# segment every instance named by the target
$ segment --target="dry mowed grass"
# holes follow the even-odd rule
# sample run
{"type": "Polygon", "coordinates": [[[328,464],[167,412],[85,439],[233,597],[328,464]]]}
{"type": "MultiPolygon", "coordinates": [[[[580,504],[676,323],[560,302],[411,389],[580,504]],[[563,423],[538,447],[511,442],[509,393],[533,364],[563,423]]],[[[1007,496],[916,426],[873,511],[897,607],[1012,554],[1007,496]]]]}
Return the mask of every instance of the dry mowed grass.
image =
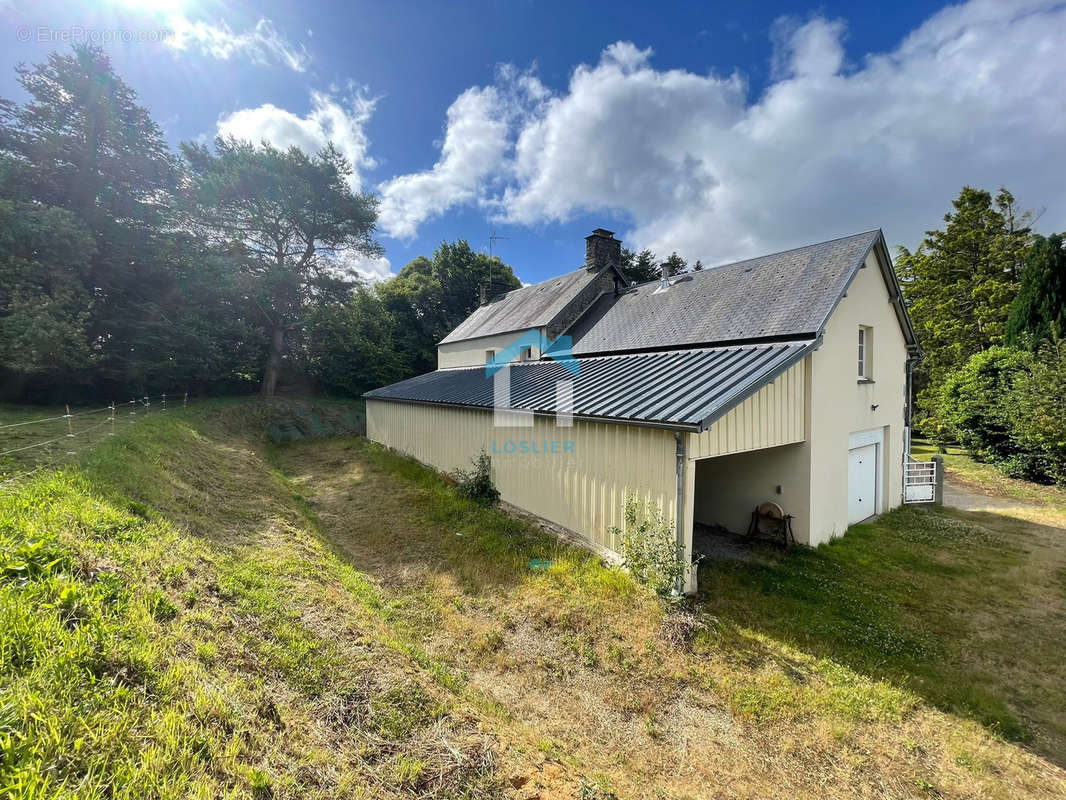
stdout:
{"type": "MultiPolygon", "coordinates": [[[[431,473],[358,440],[301,443],[277,453],[277,462],[318,514],[323,535],[392,599],[393,622],[432,656],[467,678],[464,693],[498,735],[515,784],[544,797],[980,797],[1057,796],[1066,791],[1063,773],[1056,764],[1004,740],[963,713],[946,713],[901,672],[858,668],[845,651],[836,659],[831,646],[802,647],[783,630],[762,624],[758,609],[718,608],[712,597],[681,610],[666,610],[616,572],[604,569],[582,554],[523,533],[522,526],[493,511],[461,509],[431,473]],[[556,561],[547,573],[530,572],[525,558],[548,556],[556,561]]],[[[808,592],[832,591],[840,586],[811,585],[808,592]]],[[[744,602],[759,603],[759,591],[744,593],[744,602]]],[[[887,626],[871,635],[893,635],[887,626]]]]}

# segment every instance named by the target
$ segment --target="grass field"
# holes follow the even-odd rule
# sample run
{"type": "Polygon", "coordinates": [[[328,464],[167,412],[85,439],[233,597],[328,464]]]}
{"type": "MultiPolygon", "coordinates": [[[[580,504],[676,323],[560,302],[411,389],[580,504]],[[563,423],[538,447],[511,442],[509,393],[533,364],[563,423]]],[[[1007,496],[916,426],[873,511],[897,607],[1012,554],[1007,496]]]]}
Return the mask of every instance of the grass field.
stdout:
{"type": "Polygon", "coordinates": [[[478,508],[458,498],[435,473],[352,436],[273,443],[267,435],[304,413],[298,403],[219,402],[184,414],[149,418],[89,450],[62,474],[39,474],[0,498],[0,796],[106,798],[183,797],[688,798],[723,797],[1060,797],[1066,792],[1061,653],[1066,622],[1066,569],[1047,560],[1063,550],[1028,523],[947,512],[898,511],[835,544],[789,557],[759,551],[751,562],[704,565],[704,597],[680,609],[667,608],[635,586],[627,576],[497,510],[478,508]],[[552,560],[547,571],[530,571],[531,558],[552,560]]]}
{"type": "MultiPolygon", "coordinates": [[[[1066,488],[1055,486],[1046,486],[1008,477],[993,465],[975,461],[967,452],[956,446],[948,446],[946,454],[941,454],[948,477],[962,484],[988,494],[1038,505],[1066,514],[1066,488]]],[[[927,440],[913,439],[912,452],[917,459],[926,460],[937,454],[937,447],[927,440]]]]}

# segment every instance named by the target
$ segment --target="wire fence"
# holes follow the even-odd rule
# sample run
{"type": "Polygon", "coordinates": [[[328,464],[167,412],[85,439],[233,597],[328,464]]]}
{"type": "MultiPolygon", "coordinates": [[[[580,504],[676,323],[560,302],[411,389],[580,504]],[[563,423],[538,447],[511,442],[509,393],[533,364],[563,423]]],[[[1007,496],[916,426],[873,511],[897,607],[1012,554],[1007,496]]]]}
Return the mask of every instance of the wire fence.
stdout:
{"type": "Polygon", "coordinates": [[[115,435],[149,415],[181,411],[189,406],[188,392],[138,396],[125,401],[100,407],[76,408],[66,405],[62,412],[29,419],[19,419],[26,411],[0,409],[0,490],[12,488],[28,477],[57,465],[75,456],[89,447],[115,435]]]}

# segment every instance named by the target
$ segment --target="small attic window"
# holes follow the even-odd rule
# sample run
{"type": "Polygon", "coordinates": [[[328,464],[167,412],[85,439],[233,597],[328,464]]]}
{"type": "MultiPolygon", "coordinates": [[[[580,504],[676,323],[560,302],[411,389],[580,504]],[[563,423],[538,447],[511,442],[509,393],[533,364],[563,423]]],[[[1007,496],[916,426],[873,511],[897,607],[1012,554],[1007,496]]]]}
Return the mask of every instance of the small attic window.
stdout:
{"type": "Polygon", "coordinates": [[[485,362],[487,365],[491,363],[495,355],[495,350],[491,349],[485,351],[485,362]]]}
{"type": "Polygon", "coordinates": [[[520,360],[527,361],[532,359],[532,346],[523,349],[519,356],[520,360]]]}

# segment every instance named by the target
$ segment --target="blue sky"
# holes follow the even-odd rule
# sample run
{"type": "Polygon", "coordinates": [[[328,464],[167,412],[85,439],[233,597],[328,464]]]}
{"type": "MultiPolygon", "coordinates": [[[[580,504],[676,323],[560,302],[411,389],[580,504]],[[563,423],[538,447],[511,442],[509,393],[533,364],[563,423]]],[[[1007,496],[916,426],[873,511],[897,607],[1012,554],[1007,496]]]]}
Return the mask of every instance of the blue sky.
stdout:
{"type": "Polygon", "coordinates": [[[118,72],[134,87],[172,143],[224,133],[309,147],[335,140],[357,167],[356,186],[382,195],[381,238],[387,259],[358,266],[368,274],[386,275],[444,239],[464,238],[483,249],[492,230],[504,236],[496,250],[528,282],[574,269],[583,256],[583,236],[598,225],[616,230],[626,243],[713,264],[882,226],[890,244],[916,245],[924,228],[935,226],[962,184],[1012,188],[1023,208],[1045,209],[1036,227],[1046,231],[1066,229],[1066,186],[1061,157],[1066,150],[1066,7],[1060,2],[1007,2],[783,5],[779,4],[492,2],[218,2],[214,0],[108,0],[18,3],[0,1],[0,17],[8,31],[0,73],[0,96],[21,99],[12,67],[64,48],[63,35],[103,37],[118,72]],[[153,31],[171,30],[165,41],[114,41],[116,29],[151,39],[153,31]]]}

